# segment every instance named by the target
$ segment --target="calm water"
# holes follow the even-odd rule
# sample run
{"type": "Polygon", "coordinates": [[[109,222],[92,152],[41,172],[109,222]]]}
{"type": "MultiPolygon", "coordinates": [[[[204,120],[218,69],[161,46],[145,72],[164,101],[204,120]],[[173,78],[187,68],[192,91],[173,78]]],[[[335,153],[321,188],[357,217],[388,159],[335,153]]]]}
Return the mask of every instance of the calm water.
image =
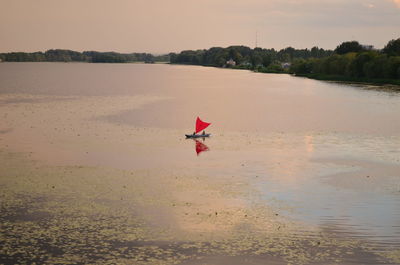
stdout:
{"type": "Polygon", "coordinates": [[[258,74],[252,72],[189,66],[104,64],[89,65],[85,64],[50,64],[46,63],[34,64],[30,63],[18,64],[7,63],[0,65],[1,93],[22,93],[48,95],[79,96],[160,95],[171,98],[155,105],[149,105],[141,110],[126,111],[110,119],[115,122],[121,122],[139,126],[186,129],[197,115],[214,122],[213,129],[220,131],[281,132],[338,132],[382,135],[398,135],[400,129],[399,114],[399,93],[391,92],[380,92],[362,87],[335,84],[294,77],[288,75],[258,74]]]}
{"type": "MultiPolygon", "coordinates": [[[[142,129],[157,137],[151,138],[138,136],[131,144],[115,144],[115,148],[98,149],[95,155],[82,156],[79,149],[55,147],[45,144],[45,140],[37,138],[22,139],[16,136],[7,141],[19,151],[32,150],[36,153],[36,159],[56,164],[79,164],[97,166],[107,166],[120,169],[162,169],[193,173],[221,178],[241,176],[257,193],[257,203],[277,206],[282,214],[296,221],[316,226],[326,231],[369,241],[378,248],[400,246],[400,93],[380,90],[370,86],[358,86],[317,81],[285,75],[263,74],[233,70],[188,66],[125,64],[33,63],[1,63],[0,68],[0,95],[24,94],[54,98],[108,98],[134,96],[146,96],[163,98],[139,108],[126,108],[112,113],[101,114],[102,107],[94,107],[90,120],[122,127],[142,129]],[[191,133],[197,116],[213,124],[207,131],[214,135],[202,143],[208,150],[196,155],[196,143],[183,137],[183,133],[191,133]],[[41,142],[37,146],[31,142],[41,142]]],[[[12,135],[12,128],[1,128],[4,134],[12,135]]],[[[2,104],[19,103],[8,98],[2,104]]],[[[59,146],[68,146],[68,139],[63,145],[62,140],[59,146]]]]}

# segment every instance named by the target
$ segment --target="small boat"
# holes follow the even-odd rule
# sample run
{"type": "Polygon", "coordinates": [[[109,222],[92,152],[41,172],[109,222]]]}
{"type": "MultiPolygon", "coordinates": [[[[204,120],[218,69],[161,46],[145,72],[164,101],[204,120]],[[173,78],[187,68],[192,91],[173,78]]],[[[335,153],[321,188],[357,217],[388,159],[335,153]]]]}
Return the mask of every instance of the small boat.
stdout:
{"type": "Polygon", "coordinates": [[[209,123],[202,121],[198,116],[196,120],[195,132],[192,134],[185,134],[186,138],[201,138],[210,137],[211,134],[206,134],[204,130],[212,123],[209,123]],[[198,133],[203,130],[203,132],[202,134],[198,134],[198,133]]]}
{"type": "Polygon", "coordinates": [[[208,133],[209,134],[185,134],[186,138],[202,138],[209,137],[212,135],[208,133]]]}

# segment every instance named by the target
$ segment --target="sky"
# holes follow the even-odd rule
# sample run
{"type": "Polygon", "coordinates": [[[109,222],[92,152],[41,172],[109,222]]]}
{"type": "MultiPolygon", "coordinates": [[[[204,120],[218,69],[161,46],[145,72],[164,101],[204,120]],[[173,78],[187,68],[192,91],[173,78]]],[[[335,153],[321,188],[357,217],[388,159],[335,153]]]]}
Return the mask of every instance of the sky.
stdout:
{"type": "Polygon", "coordinates": [[[69,49],[80,51],[88,50],[126,52],[148,52],[158,54],[181,51],[188,49],[205,49],[216,46],[225,47],[232,45],[245,45],[251,47],[257,47],[281,49],[290,46],[296,48],[309,48],[316,46],[327,49],[333,49],[343,41],[356,40],[363,44],[372,45],[381,49],[389,40],[400,38],[400,0],[112,0],[0,0],[0,52],[21,51],[43,51],[54,48],[69,49]]]}

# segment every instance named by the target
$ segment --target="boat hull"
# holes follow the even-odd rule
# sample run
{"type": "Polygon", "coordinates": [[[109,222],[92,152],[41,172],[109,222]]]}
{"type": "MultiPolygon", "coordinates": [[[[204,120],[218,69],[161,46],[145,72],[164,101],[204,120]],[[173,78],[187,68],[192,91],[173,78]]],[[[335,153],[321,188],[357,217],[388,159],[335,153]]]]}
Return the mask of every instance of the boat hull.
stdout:
{"type": "Polygon", "coordinates": [[[210,137],[211,134],[193,134],[195,135],[191,134],[185,134],[186,138],[203,138],[210,137]]]}

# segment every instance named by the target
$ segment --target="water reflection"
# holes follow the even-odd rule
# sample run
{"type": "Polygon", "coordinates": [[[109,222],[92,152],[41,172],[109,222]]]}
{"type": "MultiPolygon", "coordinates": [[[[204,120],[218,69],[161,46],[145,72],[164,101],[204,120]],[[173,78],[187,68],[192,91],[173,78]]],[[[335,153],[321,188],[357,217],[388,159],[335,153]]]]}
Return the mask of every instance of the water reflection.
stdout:
{"type": "Polygon", "coordinates": [[[195,142],[195,150],[197,154],[198,157],[202,152],[209,151],[209,147],[205,144],[204,145],[205,139],[206,138],[203,138],[203,142],[198,141],[200,140],[194,139],[193,139],[195,142]]]}
{"type": "Polygon", "coordinates": [[[304,140],[306,147],[306,151],[309,155],[310,154],[314,152],[314,145],[313,140],[314,142],[314,136],[310,134],[311,135],[306,135],[304,136],[304,140]]]}

